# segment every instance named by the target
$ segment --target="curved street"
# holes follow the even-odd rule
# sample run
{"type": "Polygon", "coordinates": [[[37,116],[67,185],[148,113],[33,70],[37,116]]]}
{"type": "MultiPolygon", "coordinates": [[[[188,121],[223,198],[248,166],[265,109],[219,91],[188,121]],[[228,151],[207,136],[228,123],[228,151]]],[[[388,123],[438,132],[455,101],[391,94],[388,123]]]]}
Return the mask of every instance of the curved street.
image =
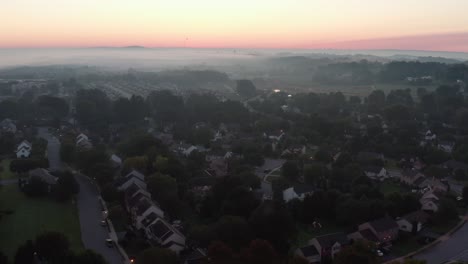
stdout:
{"type": "Polygon", "coordinates": [[[449,236],[441,238],[443,241],[432,247],[414,256],[413,258],[422,260],[426,260],[427,264],[438,264],[453,260],[462,261],[468,261],[468,225],[464,224],[462,227],[449,236]]]}

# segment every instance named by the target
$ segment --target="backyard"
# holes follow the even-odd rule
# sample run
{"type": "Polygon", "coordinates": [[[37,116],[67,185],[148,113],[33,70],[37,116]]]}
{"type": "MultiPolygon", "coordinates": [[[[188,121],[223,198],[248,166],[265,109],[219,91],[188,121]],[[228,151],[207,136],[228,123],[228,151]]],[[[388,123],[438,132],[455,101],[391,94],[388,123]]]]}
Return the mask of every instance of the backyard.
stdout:
{"type": "Polygon", "coordinates": [[[388,195],[392,193],[405,193],[410,191],[410,189],[404,186],[403,186],[399,183],[395,182],[391,180],[384,180],[380,185],[380,190],[384,195],[388,195]]]}
{"type": "Polygon", "coordinates": [[[60,203],[54,201],[46,198],[29,198],[19,191],[17,185],[13,184],[14,185],[0,186],[0,209],[4,214],[0,220],[0,247],[11,261],[14,257],[17,247],[22,244],[27,240],[32,240],[39,234],[48,231],[57,231],[66,235],[70,241],[72,249],[78,251],[83,249],[81,240],[79,220],[77,213],[76,206],[70,202],[60,203]]]}
{"type": "Polygon", "coordinates": [[[15,178],[15,177],[14,173],[11,172],[9,168],[10,164],[10,160],[9,159],[5,159],[1,161],[0,166],[0,180],[4,180],[11,179],[15,178]]]}
{"type": "Polygon", "coordinates": [[[335,225],[335,224],[324,222],[322,222],[322,227],[320,228],[315,228],[311,225],[307,225],[301,224],[297,225],[296,230],[297,228],[297,235],[294,242],[293,243],[293,249],[295,245],[295,247],[299,247],[307,245],[309,240],[310,240],[315,237],[324,235],[343,231],[343,228],[335,225]]]}

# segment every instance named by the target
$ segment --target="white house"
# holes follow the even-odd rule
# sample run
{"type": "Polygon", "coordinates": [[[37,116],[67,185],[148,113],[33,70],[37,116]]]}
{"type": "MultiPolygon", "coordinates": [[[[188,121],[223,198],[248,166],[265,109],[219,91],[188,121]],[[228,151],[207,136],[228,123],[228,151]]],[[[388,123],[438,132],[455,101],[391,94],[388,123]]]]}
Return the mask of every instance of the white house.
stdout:
{"type": "Polygon", "coordinates": [[[114,166],[115,167],[120,167],[122,164],[122,159],[116,155],[114,153],[110,158],[110,160],[114,166]]]}
{"type": "Polygon", "coordinates": [[[421,210],[419,210],[405,215],[398,219],[397,221],[398,227],[399,225],[399,230],[407,232],[420,232],[423,227],[425,223],[427,223],[429,216],[427,213],[421,210]]]}
{"type": "Polygon", "coordinates": [[[30,156],[32,149],[32,144],[27,141],[28,140],[23,140],[17,147],[16,154],[17,158],[27,158],[30,156]]]}
{"type": "Polygon", "coordinates": [[[388,177],[388,175],[387,171],[384,167],[374,166],[370,166],[366,168],[365,167],[364,172],[366,176],[372,179],[380,179],[382,180],[388,177]]]}
{"type": "Polygon", "coordinates": [[[428,211],[437,212],[438,210],[439,197],[432,191],[429,191],[425,193],[424,194],[419,201],[420,201],[421,205],[421,210],[428,211]]]}
{"type": "Polygon", "coordinates": [[[88,149],[92,148],[92,144],[88,137],[88,136],[84,135],[86,134],[80,133],[76,138],[76,146],[83,149],[88,149]]]}
{"type": "Polygon", "coordinates": [[[438,149],[439,149],[447,153],[452,153],[453,149],[455,144],[453,142],[445,141],[440,141],[438,145],[438,149]]]}
{"type": "Polygon", "coordinates": [[[314,191],[314,190],[313,186],[303,184],[301,185],[296,185],[287,189],[283,190],[283,199],[286,203],[294,199],[297,199],[302,200],[308,195],[312,195],[314,191]]]}
{"type": "Polygon", "coordinates": [[[271,140],[278,141],[280,141],[285,135],[285,134],[282,130],[277,132],[276,132],[269,135],[268,136],[265,132],[264,135],[264,136],[271,140]]]}
{"type": "Polygon", "coordinates": [[[425,134],[425,140],[428,141],[432,141],[436,139],[437,138],[436,134],[432,133],[431,129],[430,131],[429,129],[425,134]]]}
{"type": "Polygon", "coordinates": [[[139,229],[144,228],[144,221],[150,214],[154,214],[160,217],[164,217],[164,212],[154,203],[149,199],[143,196],[133,209],[134,215],[134,223],[136,228],[139,229]]]}
{"type": "Polygon", "coordinates": [[[125,176],[122,181],[118,188],[120,190],[125,190],[128,188],[133,184],[135,184],[146,190],[147,186],[144,179],[145,179],[145,176],[139,172],[135,170],[133,170],[125,176]]]}
{"type": "Polygon", "coordinates": [[[154,241],[161,246],[169,249],[178,254],[185,249],[185,245],[186,239],[184,235],[178,230],[170,224],[165,220],[158,217],[145,229],[147,237],[154,241]]]}
{"type": "Polygon", "coordinates": [[[6,118],[1,122],[0,123],[0,128],[3,132],[16,133],[17,129],[16,125],[14,123],[11,119],[6,118]]]}

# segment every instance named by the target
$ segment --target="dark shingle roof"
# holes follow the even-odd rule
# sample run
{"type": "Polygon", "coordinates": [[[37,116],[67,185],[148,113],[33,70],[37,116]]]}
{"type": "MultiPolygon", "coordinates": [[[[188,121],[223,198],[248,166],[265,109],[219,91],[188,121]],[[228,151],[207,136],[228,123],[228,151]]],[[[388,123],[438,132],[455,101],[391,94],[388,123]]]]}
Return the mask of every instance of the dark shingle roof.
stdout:
{"type": "Polygon", "coordinates": [[[138,190],[139,192],[140,187],[137,185],[133,183],[125,190],[125,195],[128,197],[132,197],[138,190]]]}
{"type": "Polygon", "coordinates": [[[301,248],[300,249],[305,257],[315,256],[319,254],[319,253],[314,245],[309,245],[301,248]]]}
{"type": "Polygon", "coordinates": [[[398,224],[394,220],[389,217],[385,217],[369,222],[369,223],[373,228],[375,231],[380,232],[386,231],[390,229],[397,228],[398,228],[398,224]]]}
{"type": "Polygon", "coordinates": [[[414,185],[418,186],[422,184],[425,180],[425,178],[421,177],[417,179],[414,183],[414,185]]]}
{"type": "Polygon", "coordinates": [[[372,242],[379,242],[379,240],[375,235],[370,229],[364,229],[358,232],[362,235],[362,237],[365,239],[372,242]]]}
{"type": "Polygon", "coordinates": [[[146,227],[157,219],[158,215],[153,212],[151,212],[142,222],[143,226],[146,227]]]}
{"type": "Polygon", "coordinates": [[[151,202],[146,199],[141,199],[143,200],[140,200],[137,206],[137,210],[136,211],[137,215],[141,215],[151,207],[151,202]]]}
{"type": "Polygon", "coordinates": [[[158,221],[150,227],[152,234],[161,240],[163,241],[173,234],[173,230],[172,232],[169,227],[162,221],[158,221]]]}
{"type": "Polygon", "coordinates": [[[132,208],[133,207],[135,207],[138,203],[144,196],[142,193],[138,193],[138,194],[131,198],[128,202],[128,206],[132,208]]]}
{"type": "Polygon", "coordinates": [[[340,243],[342,245],[348,244],[349,241],[347,237],[344,233],[335,233],[326,235],[316,237],[316,239],[323,249],[324,248],[329,248],[333,246],[336,242],[340,243]]]}
{"type": "Polygon", "coordinates": [[[418,210],[405,215],[400,218],[405,219],[411,223],[412,222],[417,222],[424,223],[428,221],[429,215],[423,211],[422,210],[418,210]]]}

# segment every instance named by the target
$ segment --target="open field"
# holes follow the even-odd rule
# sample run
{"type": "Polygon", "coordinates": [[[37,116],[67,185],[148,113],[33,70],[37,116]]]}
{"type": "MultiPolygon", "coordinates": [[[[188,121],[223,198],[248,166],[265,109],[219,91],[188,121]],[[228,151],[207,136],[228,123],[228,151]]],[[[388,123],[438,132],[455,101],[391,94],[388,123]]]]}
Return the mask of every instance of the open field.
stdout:
{"type": "Polygon", "coordinates": [[[11,211],[0,219],[0,249],[12,260],[18,246],[22,244],[27,240],[33,240],[37,235],[47,231],[57,231],[66,235],[70,241],[72,250],[78,251],[83,249],[81,238],[79,221],[76,206],[70,202],[60,203],[54,201],[47,198],[29,198],[19,191],[17,185],[0,186],[0,210],[5,211],[11,211]]]}

